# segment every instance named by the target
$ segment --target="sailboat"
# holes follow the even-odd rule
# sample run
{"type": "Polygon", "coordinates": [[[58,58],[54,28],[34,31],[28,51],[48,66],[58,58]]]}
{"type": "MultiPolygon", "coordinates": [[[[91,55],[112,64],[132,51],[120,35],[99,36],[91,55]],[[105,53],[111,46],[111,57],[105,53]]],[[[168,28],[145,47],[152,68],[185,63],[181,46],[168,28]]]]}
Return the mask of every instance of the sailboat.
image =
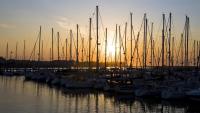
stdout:
{"type": "Polygon", "coordinates": [[[190,91],[186,92],[186,96],[190,99],[198,101],[200,101],[200,88],[196,89],[194,89],[190,91]]]}

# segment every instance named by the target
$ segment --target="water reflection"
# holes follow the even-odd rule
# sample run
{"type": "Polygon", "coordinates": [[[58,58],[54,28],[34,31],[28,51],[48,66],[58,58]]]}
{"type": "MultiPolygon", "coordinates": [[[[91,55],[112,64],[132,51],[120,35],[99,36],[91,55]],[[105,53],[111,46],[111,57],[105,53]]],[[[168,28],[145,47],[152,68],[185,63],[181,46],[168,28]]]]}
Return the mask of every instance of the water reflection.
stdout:
{"type": "Polygon", "coordinates": [[[0,113],[6,113],[4,112],[11,113],[115,113],[173,113],[191,113],[200,112],[200,110],[197,103],[175,102],[163,101],[152,99],[146,99],[134,98],[134,97],[127,99],[127,96],[121,96],[113,94],[86,90],[77,90],[71,91],[58,89],[56,88],[52,88],[46,85],[36,83],[28,81],[24,81],[24,77],[4,77],[0,76],[0,113]]]}

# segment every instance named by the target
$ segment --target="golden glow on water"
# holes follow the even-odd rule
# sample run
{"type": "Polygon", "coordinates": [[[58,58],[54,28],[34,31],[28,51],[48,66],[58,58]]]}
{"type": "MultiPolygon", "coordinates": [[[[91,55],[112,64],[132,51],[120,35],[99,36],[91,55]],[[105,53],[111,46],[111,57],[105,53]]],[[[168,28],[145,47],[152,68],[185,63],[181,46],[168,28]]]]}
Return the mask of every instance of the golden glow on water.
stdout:
{"type": "Polygon", "coordinates": [[[193,109],[189,107],[195,107],[186,105],[179,107],[172,106],[169,104],[162,105],[160,102],[150,101],[147,102],[142,100],[128,99],[124,99],[128,96],[124,95],[118,96],[114,94],[105,93],[105,94],[92,91],[89,92],[85,90],[80,91],[80,90],[73,91],[64,94],[63,92],[57,89],[48,87],[48,86],[23,80],[23,77],[4,77],[0,76],[0,112],[3,113],[7,112],[8,113],[96,113],[94,112],[103,113],[143,113],[144,111],[150,113],[154,112],[159,113],[186,113],[188,109],[193,109]]]}

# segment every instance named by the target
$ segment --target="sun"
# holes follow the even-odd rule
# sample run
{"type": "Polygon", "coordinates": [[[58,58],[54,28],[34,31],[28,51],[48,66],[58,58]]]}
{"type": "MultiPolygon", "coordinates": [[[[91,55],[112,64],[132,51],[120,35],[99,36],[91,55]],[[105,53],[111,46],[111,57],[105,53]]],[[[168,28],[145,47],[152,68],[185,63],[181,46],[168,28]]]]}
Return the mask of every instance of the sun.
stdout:
{"type": "Polygon", "coordinates": [[[115,48],[112,42],[110,41],[108,41],[107,46],[107,53],[110,57],[111,54],[112,58],[115,54],[115,48]]]}

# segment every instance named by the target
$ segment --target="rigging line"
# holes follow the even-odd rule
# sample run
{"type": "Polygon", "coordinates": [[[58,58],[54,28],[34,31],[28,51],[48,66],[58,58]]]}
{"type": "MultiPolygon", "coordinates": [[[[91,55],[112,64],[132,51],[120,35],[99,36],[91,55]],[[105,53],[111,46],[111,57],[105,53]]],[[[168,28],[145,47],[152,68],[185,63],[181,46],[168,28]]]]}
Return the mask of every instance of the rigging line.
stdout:
{"type": "Polygon", "coordinates": [[[96,43],[95,46],[92,51],[91,60],[93,59],[93,56],[96,49],[96,43]]]}
{"type": "Polygon", "coordinates": [[[182,41],[181,39],[180,44],[178,49],[178,53],[176,55],[177,60],[177,64],[178,64],[178,60],[181,49],[182,41]]]}
{"type": "Polygon", "coordinates": [[[121,45],[123,52],[122,50],[123,54],[125,51],[125,47],[124,47],[122,38],[125,37],[125,32],[124,32],[122,37],[120,32],[120,38],[119,36],[120,39],[121,45]]]}
{"type": "Polygon", "coordinates": [[[34,45],[33,49],[29,58],[29,61],[31,59],[36,47],[37,42],[39,39],[39,34],[40,36],[39,32],[38,35],[34,45]]]}
{"type": "Polygon", "coordinates": [[[135,40],[135,36],[136,38],[134,30],[133,25],[131,25],[132,27],[132,31],[131,31],[133,34],[134,42],[135,40]]]}
{"type": "Polygon", "coordinates": [[[139,52],[137,50],[137,54],[139,58],[137,59],[139,60],[140,68],[142,65],[142,63],[140,58],[142,57],[139,57],[139,52]]]}
{"type": "Polygon", "coordinates": [[[153,45],[152,43],[153,47],[153,63],[157,62],[156,59],[155,53],[155,49],[154,40],[153,41],[153,45]]]}
{"type": "MultiPolygon", "coordinates": [[[[151,47],[149,47],[151,43],[150,42],[151,42],[151,38],[149,38],[149,42],[147,40],[147,52],[146,53],[148,57],[149,48],[151,47]]],[[[146,31],[150,31],[149,24],[147,24],[147,28],[148,30],[146,31]]],[[[148,36],[151,37],[151,33],[149,32],[146,33],[150,35],[148,36]]]]}
{"type": "Polygon", "coordinates": [[[106,37],[105,33],[105,29],[101,15],[100,10],[99,11],[100,23],[101,23],[104,36],[105,37],[106,37]]]}
{"type": "MultiPolygon", "coordinates": [[[[104,41],[101,40],[105,40],[106,34],[105,33],[105,29],[103,23],[102,18],[100,14],[100,13],[99,11],[100,21],[102,26],[103,36],[104,34],[103,38],[100,38],[99,43],[100,41],[100,52],[103,47],[103,45],[104,43],[104,47],[105,45],[104,41]],[[102,41],[103,43],[101,44],[102,41]]],[[[103,55],[102,53],[101,55],[103,55]]]]}
{"type": "MultiPolygon", "coordinates": [[[[179,60],[181,48],[181,42],[180,45],[179,45],[174,44],[174,54],[174,58],[173,56],[174,61],[174,63],[175,61],[177,66],[179,64],[179,60]],[[179,47],[177,48],[179,49],[175,49],[176,48],[178,47],[176,47],[177,45],[179,47]]],[[[175,42],[176,42],[175,38],[174,41],[175,42]]]]}
{"type": "MultiPolygon", "coordinates": [[[[127,61],[127,44],[126,46],[125,44],[124,51],[125,60],[124,62],[125,66],[124,64],[125,68],[128,64],[127,61]]],[[[126,44],[127,40],[127,33],[126,35],[127,31],[127,22],[125,22],[124,36],[124,38],[126,38],[124,42],[126,44]]]]}
{"type": "Polygon", "coordinates": [[[193,38],[192,37],[191,24],[188,25],[189,28],[190,38],[188,39],[192,40],[193,38]]]}
{"type": "MultiPolygon", "coordinates": [[[[96,43],[95,43],[93,50],[92,49],[92,42],[91,44],[91,50],[93,51],[90,52],[92,52],[91,57],[91,61],[93,59],[93,55],[95,51],[96,47],[96,43]]],[[[95,30],[93,29],[95,29],[93,24],[93,20],[91,24],[92,28],[91,30],[93,33],[94,37],[97,37],[96,36],[95,30]]],[[[91,35],[91,42],[93,38],[92,37],[91,35]]],[[[94,38],[95,42],[96,42],[96,39],[97,38],[94,38]]]]}
{"type": "Polygon", "coordinates": [[[161,57],[161,53],[162,54],[159,47],[158,48],[157,52],[158,54],[157,60],[158,58],[157,64],[159,67],[161,57]]]}
{"type": "MultiPolygon", "coordinates": [[[[85,39],[80,30],[80,28],[77,30],[79,30],[79,34],[82,42],[82,39],[85,39]]],[[[87,43],[89,43],[88,39],[86,42],[87,43]]],[[[85,43],[85,40],[84,41],[85,43]]],[[[81,44],[82,46],[82,43],[81,44]]],[[[84,48],[84,45],[83,46],[84,48]]],[[[80,49],[81,49],[81,48],[80,47],[80,49]]]]}
{"type": "MultiPolygon", "coordinates": [[[[74,35],[73,35],[73,31],[72,31],[72,40],[74,44],[74,51],[76,51],[77,47],[76,47],[77,45],[75,44],[74,35]]],[[[75,54],[74,56],[76,56],[75,54]]],[[[75,53],[77,53],[75,52],[75,53]]]]}
{"type": "Polygon", "coordinates": [[[135,45],[133,53],[133,58],[135,53],[135,52],[138,46],[139,39],[140,33],[141,32],[138,32],[137,39],[135,42],[135,45]]]}
{"type": "MultiPolygon", "coordinates": [[[[135,45],[133,53],[133,57],[134,58],[135,53],[135,51],[138,52],[138,44],[139,40],[140,32],[138,32],[137,39],[135,43],[135,45]]],[[[133,59],[133,61],[135,60],[133,59]]],[[[137,54],[138,56],[138,53],[137,54]]]]}
{"type": "MultiPolygon", "coordinates": [[[[172,34],[171,34],[173,38],[174,35],[174,37],[178,37],[177,34],[178,33],[174,31],[177,30],[175,28],[173,19],[171,19],[172,27],[170,28],[174,30],[171,30],[172,34]]],[[[174,38],[176,39],[178,38],[174,38]]],[[[175,40],[174,42],[176,42],[175,40]]]]}
{"type": "MultiPolygon", "coordinates": [[[[95,30],[93,29],[95,29],[93,23],[94,22],[91,23],[92,29],[91,30],[93,31],[93,35],[95,35],[94,37],[96,37],[96,35],[95,30]]],[[[94,38],[95,42],[96,42],[97,40],[98,39],[94,38]]],[[[97,45],[98,44],[95,43],[95,49],[97,45]]],[[[91,37],[91,41],[92,41],[92,35],[91,37]]],[[[92,44],[93,43],[91,43],[91,44],[92,44]]]]}
{"type": "Polygon", "coordinates": [[[142,22],[138,33],[137,40],[137,44],[135,40],[135,46],[132,54],[134,58],[135,50],[138,46],[139,40],[139,36],[142,29],[142,27],[144,23],[143,19],[144,21],[144,16],[142,20],[142,22]],[[136,47],[136,45],[137,45],[137,46],[136,47]]]}
{"type": "MultiPolygon", "coordinates": [[[[166,23],[166,17],[164,21],[165,21],[165,25],[164,23],[165,27],[165,32],[164,33],[165,39],[167,39],[169,35],[168,28],[170,18],[169,17],[166,23]]],[[[166,46],[168,46],[167,44],[166,46]]]]}
{"type": "MultiPolygon", "coordinates": [[[[144,20],[143,22],[144,18],[143,16],[142,21],[142,23],[140,27],[139,32],[141,32],[143,24],[144,24],[144,20]]],[[[131,32],[133,32],[134,40],[135,42],[136,40],[135,36],[136,38],[134,31],[133,24],[132,27],[133,31],[131,32]]]]}
{"type": "MultiPolygon", "coordinates": [[[[123,54],[125,51],[125,49],[123,45],[123,39],[122,41],[121,31],[119,31],[119,40],[120,38],[119,49],[123,48],[122,49],[123,54]]],[[[124,38],[124,35],[123,36],[124,38]]],[[[121,54],[121,53],[120,52],[120,54],[121,54]]]]}
{"type": "Polygon", "coordinates": [[[183,33],[182,31],[183,37],[185,35],[186,23],[185,21],[185,24],[183,28],[183,33]]]}
{"type": "MultiPolygon", "coordinates": [[[[161,40],[160,36],[158,35],[160,35],[160,31],[162,22],[162,20],[161,18],[158,29],[156,34],[157,34],[155,38],[154,37],[155,40],[154,45],[156,45],[158,41],[159,42],[161,40]],[[158,39],[157,40],[157,38],[158,38],[158,39]]],[[[158,53],[158,59],[159,61],[160,60],[161,54],[159,56],[159,52],[158,53]]],[[[162,48],[161,50],[157,49],[159,50],[157,51],[162,51],[162,48]]],[[[160,61],[157,62],[159,63],[160,61]]],[[[159,64],[158,64],[158,65],[159,65],[159,64]]]]}
{"type": "Polygon", "coordinates": [[[170,18],[170,16],[167,21],[167,24],[165,19],[165,33],[168,34],[169,33],[168,30],[170,18]]]}
{"type": "MultiPolygon", "coordinates": [[[[151,43],[151,38],[150,38],[149,39],[149,43],[147,40],[147,57],[148,55],[149,50],[151,43]]],[[[153,28],[150,30],[150,27],[148,23],[147,26],[148,31],[151,31],[153,28]]],[[[151,32],[148,32],[149,36],[150,37],[152,37],[153,39],[153,36],[151,32]]]]}
{"type": "Polygon", "coordinates": [[[156,36],[156,37],[153,38],[155,39],[154,42],[155,40],[154,45],[156,45],[156,42],[161,40],[159,39],[161,39],[159,35],[160,35],[160,31],[162,22],[160,19],[159,26],[157,32],[156,34],[155,32],[156,36]],[[157,38],[158,38],[158,39],[157,40],[157,38]]]}
{"type": "MultiPolygon", "coordinates": [[[[93,20],[91,24],[92,28],[91,31],[92,29],[93,33],[94,37],[96,37],[95,28],[93,24],[93,20]]],[[[95,40],[96,43],[96,38],[94,38],[95,40]]],[[[92,36],[91,35],[91,37],[92,37],[92,36]]]]}
{"type": "MultiPolygon", "coordinates": [[[[79,34],[77,34],[81,37],[78,38],[82,40],[82,38],[84,38],[81,33],[80,28],[81,27],[78,28],[79,34]]],[[[80,47],[78,51],[80,51],[81,48],[80,47]]],[[[76,46],[77,46],[76,44],[75,48],[76,46]]],[[[77,49],[78,48],[76,48],[76,49],[77,49]]]]}
{"type": "MultiPolygon", "coordinates": [[[[93,59],[93,57],[97,44],[95,42],[94,50],[92,51],[92,55],[91,59],[93,59]]],[[[93,23],[91,23],[92,25],[92,30],[94,34],[95,34],[94,29],[93,23]]],[[[96,39],[95,37],[95,41],[98,41],[96,39]]],[[[97,35],[95,35],[95,36],[96,36],[97,35]]]]}
{"type": "MultiPolygon", "coordinates": [[[[148,57],[148,52],[151,51],[152,48],[149,47],[151,46],[151,37],[153,39],[152,29],[154,28],[150,29],[152,30],[150,30],[149,24],[147,24],[148,31],[150,31],[151,31],[151,32],[152,33],[149,32],[149,38],[150,36],[149,41],[149,43],[147,40],[147,55],[148,57]],[[150,51],[149,49],[150,48],[150,51]]],[[[152,41],[153,41],[154,40],[152,40],[152,41]]],[[[153,47],[153,49],[154,49],[154,48],[153,47]]]]}

